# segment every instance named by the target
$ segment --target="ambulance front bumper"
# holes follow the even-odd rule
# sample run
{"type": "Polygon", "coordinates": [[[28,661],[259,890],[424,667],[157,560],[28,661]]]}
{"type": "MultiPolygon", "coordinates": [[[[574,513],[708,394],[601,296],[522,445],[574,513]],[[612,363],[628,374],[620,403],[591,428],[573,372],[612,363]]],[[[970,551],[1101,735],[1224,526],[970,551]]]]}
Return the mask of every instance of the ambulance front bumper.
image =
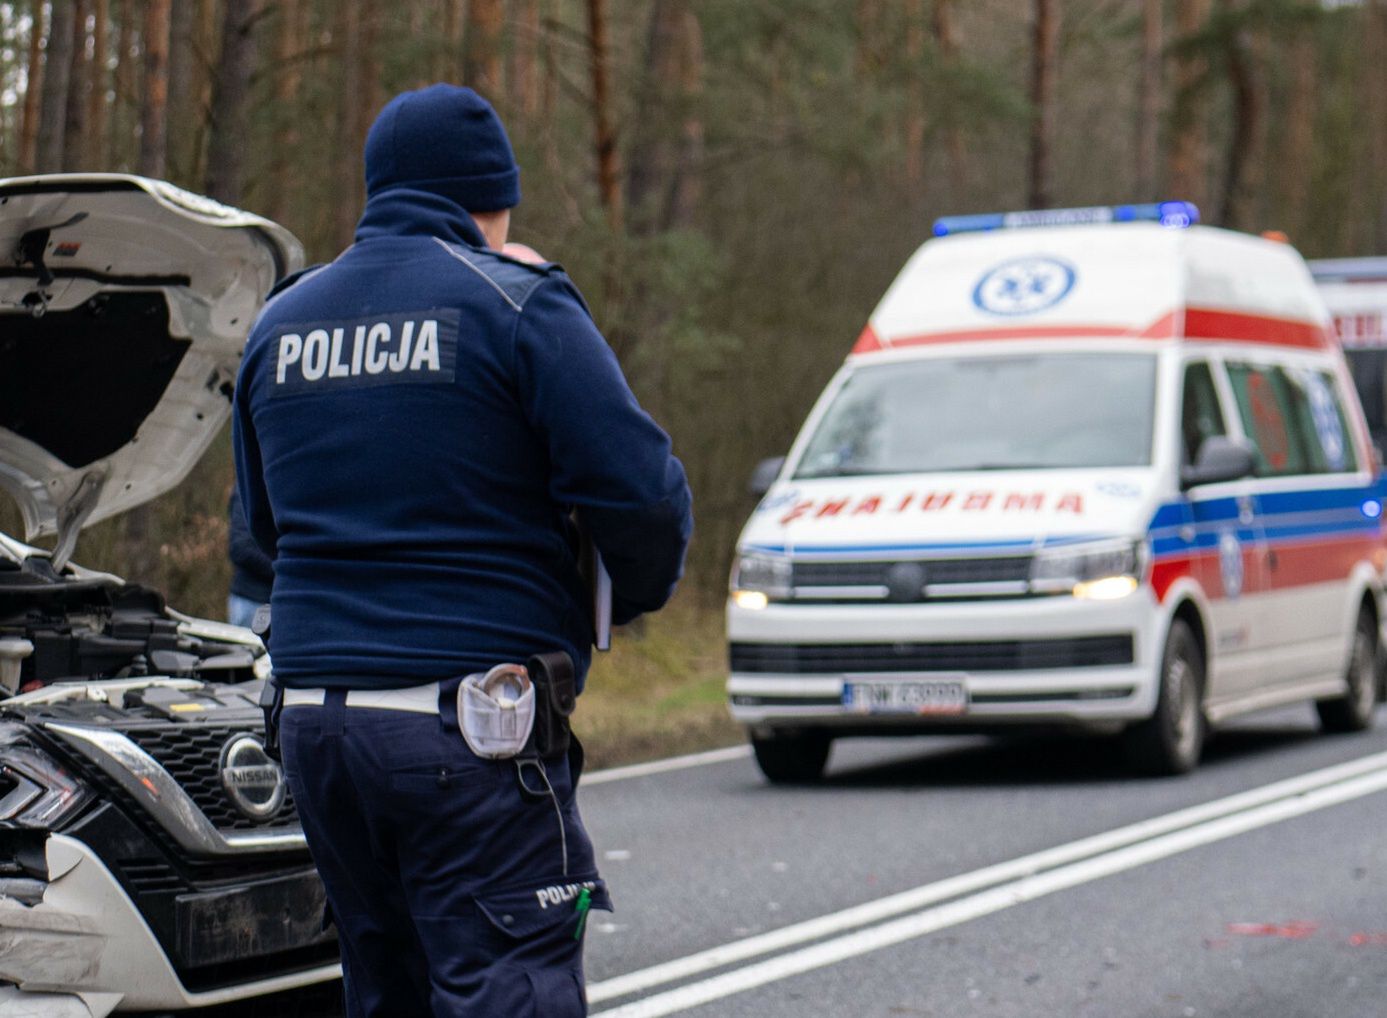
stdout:
{"type": "Polygon", "coordinates": [[[83,842],[60,835],[50,835],[45,846],[49,875],[37,901],[0,894],[0,1018],[101,1018],[117,1010],[180,1010],[227,1003],[291,989],[340,977],[340,965],[324,965],[267,979],[249,981],[207,992],[189,992],[181,983],[169,959],[129,897],[99,858],[83,842]]]}
{"type": "Polygon", "coordinates": [[[773,604],[758,610],[729,605],[727,618],[731,665],[727,689],[732,717],[749,727],[830,727],[846,732],[904,732],[1001,727],[1018,724],[1127,722],[1150,716],[1155,706],[1162,612],[1152,593],[1145,588],[1115,601],[1088,601],[1066,596],[1009,600],[900,605],[831,605],[773,604]],[[881,693],[894,683],[924,688],[961,683],[966,702],[950,702],[945,710],[912,711],[907,707],[863,708],[850,687],[866,685],[881,693]]]}

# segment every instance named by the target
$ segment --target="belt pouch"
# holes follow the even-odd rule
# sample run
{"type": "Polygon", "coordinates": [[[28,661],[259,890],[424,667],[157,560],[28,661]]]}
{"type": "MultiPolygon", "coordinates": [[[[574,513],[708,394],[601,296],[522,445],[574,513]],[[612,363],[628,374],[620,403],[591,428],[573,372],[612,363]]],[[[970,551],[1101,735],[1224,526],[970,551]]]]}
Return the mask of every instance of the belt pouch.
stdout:
{"type": "Polygon", "coordinates": [[[474,754],[485,759],[510,758],[521,752],[529,738],[535,722],[536,710],[535,687],[525,668],[517,664],[499,664],[485,673],[466,676],[458,688],[457,701],[459,723],[463,737],[474,754]]]}

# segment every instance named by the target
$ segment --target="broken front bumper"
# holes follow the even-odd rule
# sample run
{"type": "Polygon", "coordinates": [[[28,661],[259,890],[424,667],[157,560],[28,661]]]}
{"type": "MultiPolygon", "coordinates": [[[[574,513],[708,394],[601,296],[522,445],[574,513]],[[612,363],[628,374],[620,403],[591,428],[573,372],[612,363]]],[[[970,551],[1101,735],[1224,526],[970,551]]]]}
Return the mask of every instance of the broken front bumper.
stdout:
{"type": "Polygon", "coordinates": [[[174,1010],[220,1004],[309,985],[340,976],[340,966],[327,965],[207,991],[191,992],[184,987],[163,948],[112,873],[82,841],[60,835],[49,835],[45,848],[48,877],[36,902],[31,887],[23,898],[0,895],[0,985],[0,1009],[0,1018],[102,1018],[115,1010],[174,1010]]]}

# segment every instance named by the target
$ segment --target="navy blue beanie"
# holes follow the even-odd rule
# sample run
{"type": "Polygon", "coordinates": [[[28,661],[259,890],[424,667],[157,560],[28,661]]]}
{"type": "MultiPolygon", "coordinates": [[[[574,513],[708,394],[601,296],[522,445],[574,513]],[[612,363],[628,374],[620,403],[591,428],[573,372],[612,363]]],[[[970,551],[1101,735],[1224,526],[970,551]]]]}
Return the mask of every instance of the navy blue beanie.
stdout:
{"type": "Polygon", "coordinates": [[[472,212],[489,212],[512,208],[520,202],[519,170],[504,128],[490,103],[469,88],[440,83],[396,96],[382,110],[369,130],[364,149],[367,197],[395,188],[409,188],[443,195],[472,212]]]}

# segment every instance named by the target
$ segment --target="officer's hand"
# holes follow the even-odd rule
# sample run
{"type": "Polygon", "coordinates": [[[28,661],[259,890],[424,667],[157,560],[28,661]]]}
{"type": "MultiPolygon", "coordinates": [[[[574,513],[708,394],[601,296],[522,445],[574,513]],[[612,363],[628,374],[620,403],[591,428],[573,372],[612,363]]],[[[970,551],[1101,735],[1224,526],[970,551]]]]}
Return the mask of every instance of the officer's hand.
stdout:
{"type": "Polygon", "coordinates": [[[526,245],[517,243],[506,243],[502,249],[502,254],[520,261],[532,264],[544,264],[547,260],[532,248],[526,245]]]}

